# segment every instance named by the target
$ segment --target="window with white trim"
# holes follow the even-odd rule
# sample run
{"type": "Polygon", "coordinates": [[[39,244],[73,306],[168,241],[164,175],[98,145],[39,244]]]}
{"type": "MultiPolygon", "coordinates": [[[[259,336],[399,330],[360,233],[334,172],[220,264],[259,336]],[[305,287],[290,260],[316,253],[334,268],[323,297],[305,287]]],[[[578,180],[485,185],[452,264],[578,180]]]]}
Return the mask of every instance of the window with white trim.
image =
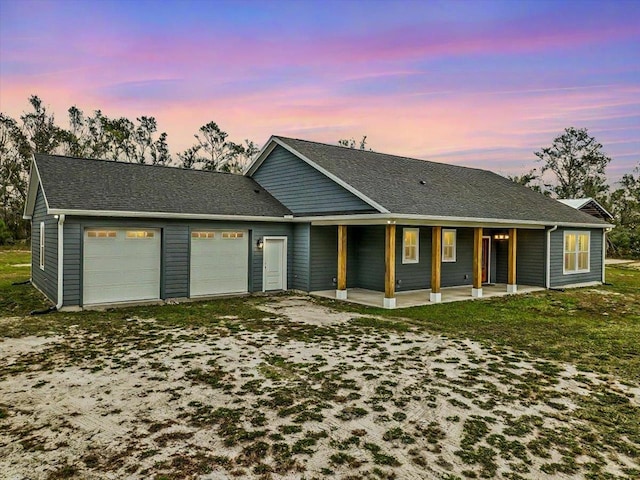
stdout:
{"type": "Polygon", "coordinates": [[[442,262],[456,262],[456,229],[442,229],[442,262]]]}
{"type": "Polygon", "coordinates": [[[564,264],[563,273],[568,274],[590,272],[590,232],[578,232],[564,231],[564,264]]]}
{"type": "Polygon", "coordinates": [[[40,226],[39,237],[40,241],[39,246],[39,265],[40,269],[44,270],[45,266],[45,222],[40,222],[40,226]]]}
{"type": "Polygon", "coordinates": [[[402,262],[403,264],[418,263],[419,261],[419,228],[403,228],[403,257],[402,262]]]}

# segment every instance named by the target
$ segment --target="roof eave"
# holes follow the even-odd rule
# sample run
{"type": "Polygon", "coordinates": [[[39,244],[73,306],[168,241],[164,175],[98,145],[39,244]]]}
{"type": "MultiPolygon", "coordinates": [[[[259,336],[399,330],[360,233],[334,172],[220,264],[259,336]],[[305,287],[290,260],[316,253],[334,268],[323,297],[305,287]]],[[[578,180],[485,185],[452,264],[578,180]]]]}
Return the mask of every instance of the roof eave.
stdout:
{"type": "Polygon", "coordinates": [[[124,218],[154,218],[177,219],[204,220],[243,221],[266,222],[289,222],[293,220],[293,216],[286,214],[282,216],[239,215],[213,214],[200,214],[169,212],[126,211],[114,210],[94,210],[72,209],[50,209],[49,214],[64,214],[70,216],[105,217],[124,218]]]}
{"type": "Polygon", "coordinates": [[[390,213],[386,214],[363,214],[305,217],[296,217],[295,221],[308,222],[317,225],[360,224],[376,224],[397,223],[439,225],[446,226],[450,225],[469,226],[478,226],[498,228],[535,228],[540,229],[553,226],[581,228],[612,228],[611,224],[593,223],[563,222],[522,220],[516,219],[486,218],[442,216],[407,214],[399,214],[390,213]]]}

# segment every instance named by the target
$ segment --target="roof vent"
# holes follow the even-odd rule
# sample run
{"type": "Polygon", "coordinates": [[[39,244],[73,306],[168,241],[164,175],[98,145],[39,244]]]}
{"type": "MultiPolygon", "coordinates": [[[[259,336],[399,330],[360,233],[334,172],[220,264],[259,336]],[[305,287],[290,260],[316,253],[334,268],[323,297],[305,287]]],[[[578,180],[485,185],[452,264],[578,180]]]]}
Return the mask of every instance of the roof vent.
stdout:
{"type": "Polygon", "coordinates": [[[422,185],[426,185],[426,182],[424,180],[420,180],[419,183],[422,185]]]}
{"type": "Polygon", "coordinates": [[[259,192],[260,194],[260,190],[258,189],[254,189],[254,192],[258,194],[259,192]]]}

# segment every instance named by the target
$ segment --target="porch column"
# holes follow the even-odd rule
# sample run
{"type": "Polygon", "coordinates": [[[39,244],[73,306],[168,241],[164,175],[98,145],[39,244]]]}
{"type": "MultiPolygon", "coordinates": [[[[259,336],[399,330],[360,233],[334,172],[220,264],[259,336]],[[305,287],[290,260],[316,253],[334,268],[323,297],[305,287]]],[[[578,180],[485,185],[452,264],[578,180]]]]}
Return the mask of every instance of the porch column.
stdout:
{"type": "Polygon", "coordinates": [[[396,224],[387,224],[385,231],[385,294],[383,306],[384,308],[391,309],[396,307],[395,288],[395,256],[396,224]]]}
{"type": "Polygon", "coordinates": [[[482,288],[482,245],[483,227],[476,227],[474,230],[473,261],[473,280],[472,297],[478,298],[483,296],[482,288]]]}
{"type": "Polygon", "coordinates": [[[338,225],[338,261],[337,282],[336,299],[347,299],[347,225],[338,225]]]}
{"type": "Polygon", "coordinates": [[[507,293],[517,293],[516,274],[516,266],[517,244],[517,229],[513,228],[509,229],[508,252],[508,276],[507,293]]]}
{"type": "Polygon", "coordinates": [[[441,251],[442,233],[442,227],[438,226],[434,226],[432,229],[432,247],[431,270],[431,286],[430,301],[436,303],[441,301],[441,263],[442,255],[441,251]]]}

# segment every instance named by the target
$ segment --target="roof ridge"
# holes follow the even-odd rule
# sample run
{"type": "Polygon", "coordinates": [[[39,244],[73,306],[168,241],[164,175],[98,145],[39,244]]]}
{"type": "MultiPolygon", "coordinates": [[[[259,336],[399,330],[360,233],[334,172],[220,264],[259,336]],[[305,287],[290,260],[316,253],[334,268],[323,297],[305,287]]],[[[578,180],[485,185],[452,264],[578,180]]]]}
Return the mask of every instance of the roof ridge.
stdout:
{"type": "Polygon", "coordinates": [[[417,158],[369,150],[363,150],[332,144],[304,139],[289,137],[278,135],[273,135],[273,137],[285,140],[291,140],[336,148],[340,148],[360,153],[364,153],[373,154],[396,158],[413,161],[433,164],[465,169],[494,173],[490,170],[476,167],[472,167],[431,160],[417,158]]]}
{"type": "Polygon", "coordinates": [[[135,162],[129,162],[117,160],[102,159],[98,158],[82,157],[56,154],[36,153],[35,152],[34,157],[54,157],[66,159],[109,163],[127,165],[133,165],[143,167],[150,167],[172,169],[174,170],[198,172],[208,174],[221,174],[239,176],[245,177],[244,175],[230,172],[187,168],[178,166],[166,165],[161,165],[143,164],[135,162]]]}

